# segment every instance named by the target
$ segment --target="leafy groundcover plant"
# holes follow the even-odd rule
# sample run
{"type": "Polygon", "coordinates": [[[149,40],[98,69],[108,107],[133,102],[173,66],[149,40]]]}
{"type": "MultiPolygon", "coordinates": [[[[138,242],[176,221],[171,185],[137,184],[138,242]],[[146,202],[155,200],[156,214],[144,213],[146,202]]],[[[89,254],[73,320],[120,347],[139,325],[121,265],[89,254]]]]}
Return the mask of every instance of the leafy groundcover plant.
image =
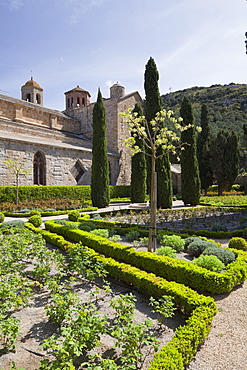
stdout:
{"type": "MultiPolygon", "coordinates": [[[[141,368],[146,356],[147,351],[152,354],[158,349],[159,344],[157,328],[153,329],[153,322],[148,318],[140,322],[136,322],[135,313],[136,302],[133,293],[113,294],[106,278],[105,262],[95,259],[88,249],[79,244],[70,245],[67,258],[57,251],[49,250],[45,245],[41,235],[44,231],[29,224],[31,229],[36,229],[37,235],[25,228],[7,227],[1,229],[2,233],[0,248],[1,277],[0,282],[0,297],[4,303],[1,307],[0,320],[0,342],[3,347],[4,353],[14,349],[17,336],[19,332],[19,322],[11,314],[21,307],[28,304],[34,292],[46,292],[50,294],[50,298],[45,308],[45,312],[51,323],[56,323],[56,332],[44,341],[43,347],[47,354],[46,358],[42,359],[39,369],[67,370],[78,369],[114,369],[118,370],[137,369],[141,368]],[[116,350],[115,359],[103,358],[97,348],[101,342],[101,337],[106,335],[114,341],[113,346],[116,350]],[[95,288],[90,294],[87,300],[81,298],[76,290],[77,282],[81,283],[86,281],[91,282],[95,288]],[[100,300],[110,297],[109,308],[112,312],[111,318],[100,313],[100,300]],[[28,264],[28,270],[24,267],[28,264]],[[98,283],[93,282],[97,278],[98,283]],[[11,298],[6,299],[6,295],[11,298]]],[[[160,301],[152,297],[152,304],[160,316],[160,320],[164,317],[171,317],[176,308],[172,299],[167,298],[160,301]],[[168,305],[166,310],[166,300],[168,305]]],[[[13,361],[12,369],[18,369],[13,361]]],[[[64,245],[69,242],[63,241],[64,245]]]]}

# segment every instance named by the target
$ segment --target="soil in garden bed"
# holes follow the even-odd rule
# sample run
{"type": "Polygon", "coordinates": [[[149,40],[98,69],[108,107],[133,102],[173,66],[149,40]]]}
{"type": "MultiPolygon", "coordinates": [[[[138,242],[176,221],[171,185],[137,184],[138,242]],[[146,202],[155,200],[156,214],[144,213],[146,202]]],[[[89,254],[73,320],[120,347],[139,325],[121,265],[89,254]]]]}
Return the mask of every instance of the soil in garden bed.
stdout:
{"type": "MultiPolygon", "coordinates": [[[[51,298],[49,291],[43,290],[34,294],[28,306],[21,309],[13,314],[14,317],[21,319],[20,326],[20,334],[16,343],[16,351],[0,355],[0,369],[8,370],[11,369],[11,362],[14,361],[17,367],[22,367],[26,370],[35,370],[39,368],[40,361],[45,358],[53,359],[49,354],[49,357],[42,347],[43,341],[50,336],[59,332],[58,325],[49,321],[45,313],[44,307],[49,303],[51,298]]],[[[109,279],[112,291],[112,294],[107,294],[101,289],[97,295],[97,304],[100,315],[106,315],[110,320],[113,315],[112,309],[109,307],[110,299],[115,295],[131,293],[136,297],[136,306],[135,319],[137,323],[144,322],[146,318],[150,318],[153,322],[154,326],[150,329],[149,334],[153,334],[159,338],[160,342],[160,348],[169,342],[174,334],[176,327],[186,324],[184,319],[181,315],[175,314],[172,319],[167,319],[161,329],[158,321],[159,315],[152,312],[152,308],[149,304],[149,297],[137,291],[124,283],[109,279]]],[[[95,299],[92,295],[96,288],[94,284],[87,281],[79,281],[74,284],[74,291],[79,294],[83,301],[85,303],[95,299]]],[[[101,345],[94,351],[105,355],[110,354],[113,359],[118,353],[113,347],[114,341],[110,336],[103,336],[101,345]]],[[[144,347],[143,352],[146,357],[142,370],[147,370],[154,354],[150,351],[150,347],[144,347]]],[[[96,281],[101,284],[99,279],[96,281]]]]}

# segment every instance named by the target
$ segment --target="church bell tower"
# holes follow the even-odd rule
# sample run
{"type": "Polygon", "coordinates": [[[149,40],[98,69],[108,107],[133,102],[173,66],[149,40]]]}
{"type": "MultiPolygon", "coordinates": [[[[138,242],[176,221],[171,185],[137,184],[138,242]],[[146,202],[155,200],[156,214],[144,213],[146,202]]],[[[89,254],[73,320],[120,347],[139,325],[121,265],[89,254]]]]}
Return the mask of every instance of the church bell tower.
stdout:
{"type": "Polygon", "coordinates": [[[32,103],[38,104],[43,106],[43,90],[38,83],[33,80],[33,77],[31,77],[31,80],[27,81],[21,88],[21,99],[32,103]]]}

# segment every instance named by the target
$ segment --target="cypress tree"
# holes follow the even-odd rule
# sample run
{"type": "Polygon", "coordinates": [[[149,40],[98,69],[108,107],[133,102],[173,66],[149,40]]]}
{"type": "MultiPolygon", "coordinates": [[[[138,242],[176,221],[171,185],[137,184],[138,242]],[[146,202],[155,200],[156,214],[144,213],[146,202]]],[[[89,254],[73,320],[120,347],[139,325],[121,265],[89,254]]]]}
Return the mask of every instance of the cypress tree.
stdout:
{"type": "MultiPolygon", "coordinates": [[[[158,159],[157,159],[156,163],[157,179],[157,207],[165,209],[172,208],[173,193],[172,182],[170,165],[170,161],[169,154],[165,154],[164,156],[158,159]]],[[[157,155],[161,154],[163,149],[159,148],[158,147],[157,151],[157,155]]]]}
{"type": "Polygon", "coordinates": [[[206,105],[207,104],[203,104],[201,110],[201,125],[202,131],[198,134],[197,143],[197,155],[200,175],[201,187],[204,191],[206,196],[208,187],[213,184],[213,171],[211,165],[211,153],[210,148],[211,144],[211,140],[209,124],[208,109],[206,105]]]}
{"type": "Polygon", "coordinates": [[[181,143],[187,143],[181,153],[181,173],[182,199],[185,205],[190,205],[194,206],[199,203],[200,195],[200,181],[198,163],[196,153],[196,135],[194,123],[194,117],[191,103],[187,97],[184,97],[181,105],[180,114],[183,119],[183,125],[185,126],[192,125],[186,130],[182,131],[181,136],[181,143]]]}
{"type": "Polygon", "coordinates": [[[214,171],[214,175],[218,185],[218,195],[222,195],[223,191],[230,189],[234,182],[238,174],[239,164],[239,140],[237,136],[233,131],[225,130],[220,130],[213,141],[212,150],[212,166],[214,171]]]}
{"type": "Polygon", "coordinates": [[[109,170],[108,155],[106,141],[106,125],[105,108],[103,102],[102,95],[99,88],[98,93],[97,102],[95,103],[93,111],[93,125],[92,158],[92,164],[91,187],[91,197],[93,206],[101,208],[108,206],[110,201],[109,180],[109,170]]]}
{"type": "MultiPolygon", "coordinates": [[[[132,203],[141,203],[145,202],[146,190],[146,157],[144,152],[145,150],[145,145],[141,139],[136,138],[136,145],[142,150],[133,156],[131,160],[131,182],[130,195],[130,199],[132,203]]],[[[137,112],[138,116],[142,116],[142,111],[140,106],[136,102],[133,112],[137,112]]]]}
{"type": "MultiPolygon", "coordinates": [[[[161,103],[161,99],[158,86],[159,74],[154,60],[151,56],[146,65],[144,77],[145,101],[145,116],[148,123],[153,119],[154,119],[157,112],[161,111],[162,107],[161,103]]],[[[172,208],[172,181],[171,176],[169,155],[165,153],[165,155],[156,161],[157,183],[157,206],[160,208],[172,208]]],[[[151,161],[149,155],[147,158],[147,191],[150,195],[151,169],[151,161]]],[[[160,154],[161,152],[157,153],[160,154]]]]}

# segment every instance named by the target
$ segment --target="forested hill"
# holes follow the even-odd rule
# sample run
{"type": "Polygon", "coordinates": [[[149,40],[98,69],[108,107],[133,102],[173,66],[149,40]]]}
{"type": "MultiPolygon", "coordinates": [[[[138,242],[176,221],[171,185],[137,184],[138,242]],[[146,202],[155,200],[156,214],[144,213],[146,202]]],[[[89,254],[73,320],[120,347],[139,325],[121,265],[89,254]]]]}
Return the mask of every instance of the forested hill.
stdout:
{"type": "Polygon", "coordinates": [[[247,84],[237,84],[231,83],[228,85],[213,85],[209,87],[194,87],[167,94],[162,96],[163,108],[173,110],[176,116],[179,116],[179,111],[183,97],[186,95],[190,100],[193,106],[196,124],[200,125],[201,104],[207,104],[209,112],[211,134],[216,134],[219,129],[223,129],[230,128],[239,134],[241,145],[241,147],[247,148],[247,137],[243,135],[243,125],[247,123],[247,84]]]}

